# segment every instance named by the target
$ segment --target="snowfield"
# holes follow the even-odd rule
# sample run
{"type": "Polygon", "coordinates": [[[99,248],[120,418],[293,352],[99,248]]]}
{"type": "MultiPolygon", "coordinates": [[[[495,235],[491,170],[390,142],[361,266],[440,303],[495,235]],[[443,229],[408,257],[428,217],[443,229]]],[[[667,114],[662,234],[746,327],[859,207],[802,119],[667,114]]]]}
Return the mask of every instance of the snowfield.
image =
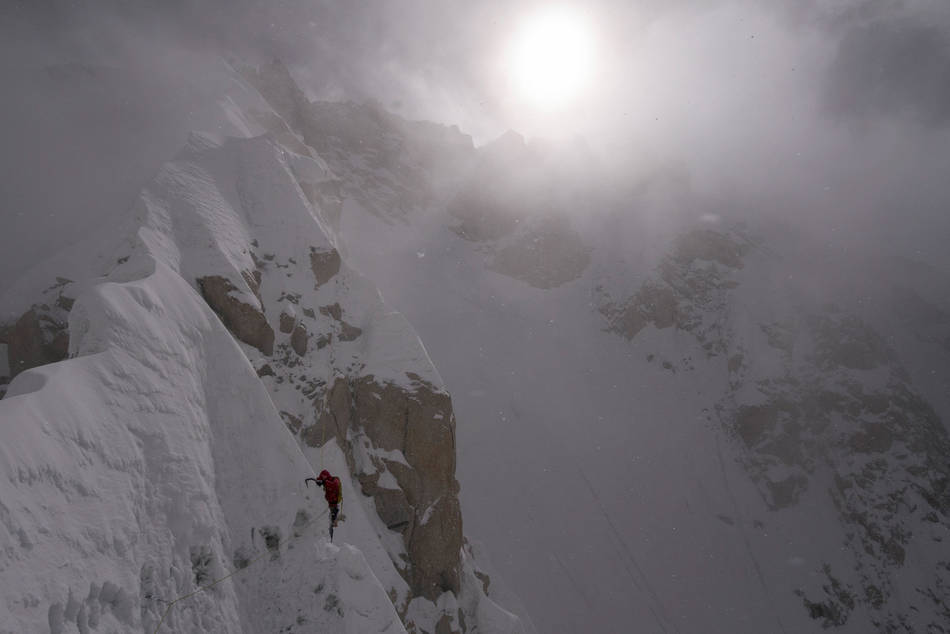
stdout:
{"type": "MultiPolygon", "coordinates": [[[[325,447],[300,447],[254,366],[270,354],[241,341],[222,322],[202,295],[207,279],[242,280],[240,272],[258,269],[248,245],[309,265],[314,250],[333,251],[332,240],[298,185],[294,171],[326,172],[316,160],[293,156],[265,137],[219,140],[195,134],[175,161],[164,166],[124,221],[112,225],[18,281],[0,303],[12,315],[43,303],[51,271],[72,276],[53,288],[61,305],[68,306],[68,359],[21,372],[12,380],[0,405],[0,524],[5,546],[0,563],[0,587],[5,588],[0,632],[69,632],[406,632],[396,606],[409,603],[410,590],[394,563],[405,550],[352,481],[338,441],[328,436],[325,447]],[[328,543],[328,518],[321,490],[304,488],[304,479],[326,467],[343,479],[345,520],[337,530],[337,544],[328,543]]],[[[337,368],[357,366],[381,380],[406,386],[415,381],[442,382],[406,319],[385,308],[372,284],[344,270],[325,290],[368,335],[351,344],[328,347],[312,365],[331,377],[337,368]]],[[[490,631],[517,631],[517,620],[488,600],[468,569],[459,597],[447,592],[436,604],[415,597],[404,621],[427,632],[444,616],[459,628],[460,602],[490,631]]],[[[313,272],[278,286],[258,277],[255,292],[231,284],[224,305],[242,307],[261,333],[277,331],[277,315],[269,307],[288,303],[277,296],[314,294],[313,272]]],[[[402,453],[370,448],[409,467],[402,453]]],[[[269,275],[289,279],[297,272],[274,266],[269,275]]]]}

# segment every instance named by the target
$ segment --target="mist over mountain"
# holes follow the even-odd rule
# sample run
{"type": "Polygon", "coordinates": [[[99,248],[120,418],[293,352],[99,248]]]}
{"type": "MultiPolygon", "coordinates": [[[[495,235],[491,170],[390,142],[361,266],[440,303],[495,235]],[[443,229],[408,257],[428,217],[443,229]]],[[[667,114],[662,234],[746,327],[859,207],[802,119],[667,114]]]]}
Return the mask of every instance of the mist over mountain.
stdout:
{"type": "Polygon", "coordinates": [[[0,292],[0,412],[4,607],[1,631],[404,631],[909,632],[950,630],[950,437],[950,266],[947,259],[947,13],[927,2],[776,3],[766,8],[737,0],[718,3],[594,3],[586,13],[601,35],[598,81],[570,108],[535,113],[508,97],[490,62],[524,7],[499,3],[346,7],[333,3],[17,4],[2,9],[4,118],[0,292]],[[346,517],[329,543],[323,501],[301,482],[324,467],[342,476],[346,517]]]}

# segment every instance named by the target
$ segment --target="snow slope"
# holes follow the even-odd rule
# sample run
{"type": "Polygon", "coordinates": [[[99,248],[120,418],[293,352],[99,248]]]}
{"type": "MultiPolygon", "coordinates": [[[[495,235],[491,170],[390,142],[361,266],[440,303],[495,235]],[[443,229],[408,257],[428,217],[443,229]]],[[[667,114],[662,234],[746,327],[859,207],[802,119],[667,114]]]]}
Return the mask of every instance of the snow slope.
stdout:
{"type": "Polygon", "coordinates": [[[490,147],[462,151],[450,136],[423,141],[399,117],[353,105],[297,103],[304,140],[327,138],[325,157],[345,185],[339,235],[352,263],[373,278],[420,332],[452,393],[459,417],[459,475],[469,532],[484,541],[541,631],[821,631],[828,627],[854,632],[948,628],[945,529],[947,522],[947,300],[936,271],[849,252],[836,258],[833,249],[779,226],[737,216],[727,222],[711,210],[695,209],[684,184],[672,179],[629,191],[609,191],[585,155],[551,156],[509,134],[490,147]],[[400,192],[414,185],[428,195],[410,200],[400,192]],[[667,210],[654,200],[683,204],[667,210]]]}
{"type": "MultiPolygon", "coordinates": [[[[26,275],[0,299],[5,322],[18,322],[7,334],[24,364],[21,326],[37,313],[45,327],[66,315],[69,359],[17,372],[0,404],[4,549],[0,567],[0,587],[5,588],[0,632],[145,631],[231,632],[298,631],[366,632],[429,631],[470,629],[504,632],[519,631],[517,620],[488,599],[471,562],[463,564],[458,592],[444,592],[437,602],[416,595],[403,576],[414,570],[398,535],[380,521],[372,501],[352,479],[340,437],[329,436],[318,446],[304,443],[282,416],[313,414],[313,398],[299,402],[258,375],[269,360],[282,380],[303,363],[315,384],[353,370],[405,389],[422,382],[443,393],[440,378],[407,320],[385,307],[373,285],[339,262],[326,279],[317,263],[333,263],[334,239],[321,213],[300,188],[332,177],[318,158],[294,155],[270,137],[223,140],[197,133],[141,194],[131,213],[26,275]],[[319,492],[304,489],[304,478],[326,467],[342,477],[346,516],[335,545],[326,544],[327,510],[319,492]],[[292,298],[327,308],[295,316],[292,298]],[[311,347],[320,336],[340,339],[334,346],[311,347]],[[288,316],[299,322],[292,335],[282,330],[288,316]]],[[[432,508],[417,509],[428,520],[432,508]]]]}
{"type": "MultiPolygon", "coordinates": [[[[284,539],[293,532],[296,518],[318,514],[319,500],[307,500],[301,483],[313,470],[280,420],[257,377],[235,341],[190,285],[165,263],[143,251],[78,298],[70,318],[71,359],[28,371],[15,378],[0,407],[3,423],[3,493],[5,542],[17,545],[4,559],[2,586],[7,589],[2,629],[11,632],[36,631],[153,631],[168,602],[230,571],[238,560],[262,553],[270,534],[284,539]]],[[[273,628],[315,623],[336,631],[403,631],[399,619],[369,567],[355,554],[337,564],[317,524],[291,555],[278,554],[237,577],[175,606],[166,620],[169,631],[269,631],[273,628]],[[341,613],[330,612],[312,598],[310,586],[322,582],[340,588],[341,613]],[[375,591],[374,610],[349,610],[347,605],[365,603],[375,591]],[[350,578],[365,579],[362,589],[345,588],[350,578]],[[308,593],[300,597],[295,590],[304,584],[308,593]]]]}
{"type": "Polygon", "coordinates": [[[70,359],[19,373],[1,402],[4,545],[0,583],[10,589],[0,625],[12,631],[98,627],[120,631],[156,626],[170,598],[188,594],[206,579],[252,564],[211,590],[175,604],[167,618],[175,631],[269,631],[286,627],[339,631],[428,631],[521,631],[522,625],[498,605],[518,602],[478,561],[487,550],[540,631],[794,632],[940,631],[949,627],[947,437],[950,316],[945,277],[913,262],[843,256],[783,227],[725,221],[682,196],[659,223],[651,189],[604,192],[581,154],[552,158],[513,135],[478,150],[458,130],[401,120],[372,105],[308,104],[279,65],[248,75],[273,106],[230,104],[229,117],[265,137],[223,141],[199,134],[141,195],[132,215],[25,277],[0,299],[11,372],[26,360],[55,357],[67,319],[70,359]],[[302,476],[326,466],[344,476],[345,521],[336,547],[321,538],[320,496],[300,487],[302,476]],[[426,442],[456,437],[465,529],[486,546],[462,541],[455,559],[437,551],[460,534],[453,457],[426,442]],[[432,461],[439,486],[412,486],[432,461]],[[420,434],[373,422],[413,420],[420,434]],[[44,345],[25,348],[15,334],[30,333],[44,345]],[[388,304],[350,263],[380,285],[388,304]],[[276,560],[266,547],[284,537],[276,560]]]}
{"type": "MultiPolygon", "coordinates": [[[[764,329],[776,322],[806,323],[824,313],[821,301],[781,291],[774,281],[804,269],[802,261],[778,261],[765,249],[757,249],[724,288],[704,294],[704,269],[730,269],[717,262],[694,262],[697,273],[672,300],[669,318],[650,313],[663,298],[647,294],[642,329],[629,338],[607,333],[610,296],[624,302],[656,274],[653,269],[621,269],[604,254],[576,284],[545,291],[484,270],[485,258],[447,231],[406,229],[404,239],[388,241],[406,249],[386,254],[359,248],[379,236],[372,216],[351,205],[342,225],[355,261],[380,280],[425,337],[454,395],[460,415],[479,421],[478,430],[461,436],[460,472],[465,508],[492,508],[494,514],[471,513],[470,531],[509,556],[497,559],[543,630],[564,625],[576,631],[638,628],[642,631],[820,631],[828,623],[855,632],[947,625],[946,608],[923,597],[940,595],[945,583],[946,503],[940,478],[946,478],[947,431],[920,396],[927,383],[916,386],[904,375],[903,363],[932,382],[946,382],[947,355],[920,341],[930,357],[888,356],[878,372],[802,373],[791,371],[843,394],[839,403],[854,403],[848,392],[856,384],[894,406],[895,438],[911,435],[886,451],[890,464],[917,463],[916,478],[899,469],[864,474],[876,492],[851,506],[836,498],[833,478],[874,463],[876,456],[851,456],[846,435],[875,420],[861,413],[859,427],[840,426],[840,436],[783,437],[782,445],[805,457],[804,468],[770,457],[772,483],[782,483],[799,467],[809,472],[808,484],[794,504],[775,507],[756,467],[750,468],[728,401],[761,404],[767,383],[789,363],[768,344],[764,329]],[[899,521],[854,521],[883,499],[907,501],[882,507],[899,521]],[[907,558],[880,557],[891,536],[908,549],[907,558]],[[891,478],[914,482],[922,498],[889,483],[891,478]],[[522,570],[551,572],[542,588],[522,570]],[[913,407],[901,410],[899,394],[906,393],[913,407]],[[491,520],[496,513],[509,519],[501,526],[491,520]],[[465,320],[464,332],[447,326],[465,320]],[[822,443],[842,448],[825,454],[822,443]],[[875,598],[882,587],[891,598],[875,598]],[[853,606],[825,609],[814,604],[853,606]]],[[[890,342],[908,354],[908,333],[884,317],[890,342]]],[[[795,353],[796,364],[815,364],[807,346],[795,353]]],[[[829,336],[846,338],[849,321],[829,336]]]]}

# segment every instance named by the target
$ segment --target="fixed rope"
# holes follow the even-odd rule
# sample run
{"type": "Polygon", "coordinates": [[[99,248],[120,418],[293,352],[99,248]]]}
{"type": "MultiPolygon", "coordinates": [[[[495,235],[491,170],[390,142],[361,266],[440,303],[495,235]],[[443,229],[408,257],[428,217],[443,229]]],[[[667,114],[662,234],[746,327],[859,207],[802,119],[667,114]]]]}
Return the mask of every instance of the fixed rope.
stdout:
{"type": "Polygon", "coordinates": [[[328,407],[328,395],[325,399],[324,411],[320,414],[323,419],[322,424],[321,440],[320,451],[320,469],[322,470],[324,467],[324,447],[326,443],[325,438],[325,434],[326,422],[328,407]]]}
{"type": "MultiPolygon", "coordinates": [[[[320,465],[321,470],[325,468],[324,455],[324,449],[326,442],[326,421],[330,411],[330,404],[329,402],[333,385],[328,382],[326,387],[326,391],[324,395],[324,405],[321,414],[322,421],[321,428],[320,465]]],[[[335,365],[335,355],[333,341],[333,333],[331,333],[328,341],[329,355],[329,365],[333,374],[337,374],[332,369],[335,365]]]]}
{"type": "MultiPolygon", "coordinates": [[[[222,582],[240,573],[249,569],[251,565],[268,555],[273,555],[271,549],[265,547],[265,551],[251,560],[244,567],[239,568],[224,576],[187,594],[170,601],[153,633],[158,634],[158,633],[166,618],[174,605],[180,601],[187,599],[199,593],[210,589],[222,582]]],[[[279,550],[282,544],[291,542],[303,536],[303,531],[327,514],[329,509],[327,509],[297,529],[295,530],[295,534],[284,539],[278,540],[275,550],[279,550]]]]}

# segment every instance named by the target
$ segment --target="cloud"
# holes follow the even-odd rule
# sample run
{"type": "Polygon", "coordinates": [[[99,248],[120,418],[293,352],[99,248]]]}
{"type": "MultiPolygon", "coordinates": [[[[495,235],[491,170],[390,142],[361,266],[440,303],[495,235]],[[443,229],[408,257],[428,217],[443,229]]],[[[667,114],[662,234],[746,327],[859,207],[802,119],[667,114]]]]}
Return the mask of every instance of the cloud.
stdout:
{"type": "MultiPolygon", "coordinates": [[[[937,175],[950,154],[943,138],[950,126],[950,57],[946,17],[928,0],[777,0],[768,4],[751,0],[597,1],[582,3],[601,35],[599,84],[587,100],[558,115],[541,115],[510,103],[499,64],[500,53],[521,17],[539,6],[539,2],[378,0],[356,3],[331,0],[168,0],[102,0],[91,4],[48,0],[4,4],[2,18],[11,34],[3,42],[5,65],[79,59],[156,74],[155,90],[164,90],[183,75],[189,84],[202,86],[201,64],[176,64],[168,51],[234,56],[251,62],[283,58],[313,98],[375,100],[405,116],[456,124],[483,142],[511,127],[531,137],[586,138],[620,182],[664,177],[671,169],[688,175],[682,183],[693,205],[719,211],[742,206],[791,216],[820,233],[826,223],[850,222],[857,234],[908,233],[908,224],[926,241],[950,200],[937,175]]],[[[144,113],[142,127],[156,113],[144,113]]]]}
{"type": "Polygon", "coordinates": [[[902,17],[890,20],[880,19],[848,29],[842,40],[824,83],[824,98],[830,111],[839,116],[887,115],[910,116],[923,125],[942,126],[950,122],[950,31],[931,24],[922,23],[910,18],[902,17]]]}

